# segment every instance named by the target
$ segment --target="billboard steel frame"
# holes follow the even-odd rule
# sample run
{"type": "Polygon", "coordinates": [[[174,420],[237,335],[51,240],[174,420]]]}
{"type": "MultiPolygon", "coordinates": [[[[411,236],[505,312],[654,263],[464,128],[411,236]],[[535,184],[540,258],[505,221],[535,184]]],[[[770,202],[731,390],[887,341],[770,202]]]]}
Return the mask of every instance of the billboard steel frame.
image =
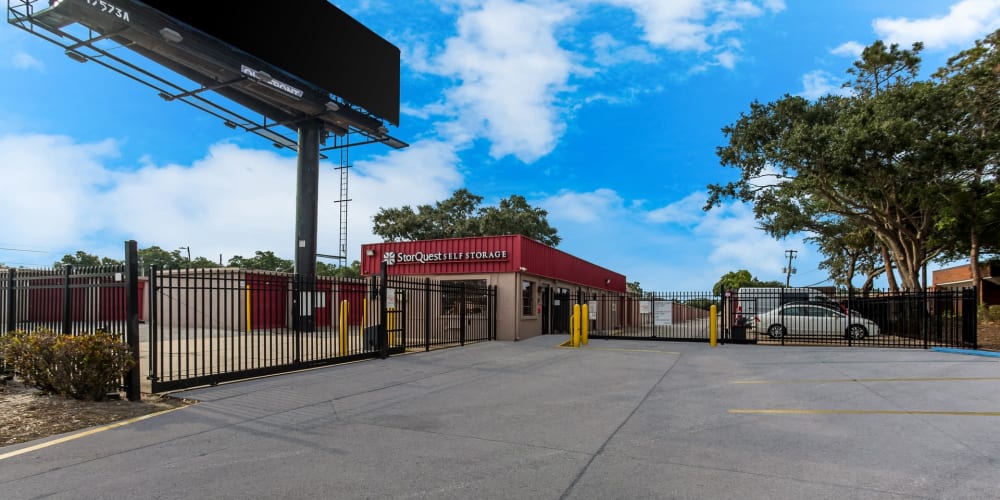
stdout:
{"type": "MultiPolygon", "coordinates": [[[[66,55],[77,62],[92,62],[151,88],[166,101],[180,101],[219,119],[229,128],[244,130],[269,140],[274,146],[298,152],[295,236],[295,273],[314,277],[316,265],[319,163],[324,151],[376,143],[382,143],[396,149],[406,148],[407,144],[389,135],[382,119],[274,66],[175,19],[141,2],[130,0],[101,1],[81,0],[8,0],[8,23],[64,49],[66,55]],[[123,57],[127,53],[135,53],[151,67],[123,57]],[[230,103],[260,114],[260,118],[233,107],[230,103]],[[332,134],[333,145],[325,144],[332,134]],[[359,136],[360,140],[351,141],[350,136],[359,136]],[[35,9],[39,3],[47,7],[35,9]]],[[[305,312],[302,325],[309,329],[311,312],[305,312]]]]}

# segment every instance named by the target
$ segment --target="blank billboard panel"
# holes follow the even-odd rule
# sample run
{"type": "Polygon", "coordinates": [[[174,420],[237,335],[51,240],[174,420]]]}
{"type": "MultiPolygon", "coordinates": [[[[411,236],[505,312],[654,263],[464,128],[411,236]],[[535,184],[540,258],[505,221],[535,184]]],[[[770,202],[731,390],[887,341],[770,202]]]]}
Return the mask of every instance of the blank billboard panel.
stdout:
{"type": "Polygon", "coordinates": [[[247,0],[143,0],[141,2],[179,21],[203,32],[367,110],[377,116],[398,126],[400,97],[400,50],[326,0],[298,0],[286,2],[247,0]]]}

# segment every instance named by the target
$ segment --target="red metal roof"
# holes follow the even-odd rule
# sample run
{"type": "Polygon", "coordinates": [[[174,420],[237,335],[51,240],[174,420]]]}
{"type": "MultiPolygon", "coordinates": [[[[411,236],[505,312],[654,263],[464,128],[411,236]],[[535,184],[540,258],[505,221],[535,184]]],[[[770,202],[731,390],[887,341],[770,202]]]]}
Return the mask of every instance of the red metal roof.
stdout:
{"type": "Polygon", "coordinates": [[[366,244],[362,246],[361,270],[364,275],[378,274],[382,259],[390,263],[387,270],[390,275],[432,275],[524,272],[529,274],[585,286],[624,293],[626,289],[626,280],[625,276],[520,235],[505,235],[480,237],[366,244]]]}

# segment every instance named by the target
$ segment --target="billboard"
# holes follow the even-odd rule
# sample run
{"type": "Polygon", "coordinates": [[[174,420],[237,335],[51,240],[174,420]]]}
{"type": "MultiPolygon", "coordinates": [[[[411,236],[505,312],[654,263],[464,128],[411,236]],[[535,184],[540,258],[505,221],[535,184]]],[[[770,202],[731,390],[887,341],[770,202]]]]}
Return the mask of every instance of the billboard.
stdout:
{"type": "Polygon", "coordinates": [[[143,0],[138,2],[153,8],[187,25],[268,63],[300,79],[363,108],[378,117],[398,126],[400,97],[400,50],[326,0],[297,0],[290,2],[251,0],[143,0]]]}

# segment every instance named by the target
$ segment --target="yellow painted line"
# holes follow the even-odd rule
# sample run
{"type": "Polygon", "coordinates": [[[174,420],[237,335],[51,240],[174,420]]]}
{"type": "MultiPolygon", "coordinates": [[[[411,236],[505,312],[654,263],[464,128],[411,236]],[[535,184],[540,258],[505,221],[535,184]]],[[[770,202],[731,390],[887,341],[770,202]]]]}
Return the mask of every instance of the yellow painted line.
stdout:
{"type": "Polygon", "coordinates": [[[973,416],[1000,417],[1000,411],[996,412],[939,411],[918,411],[896,410],[845,410],[829,409],[825,410],[821,409],[730,409],[728,412],[732,414],[754,414],[777,415],[808,415],[817,414],[821,415],[825,414],[838,415],[923,415],[946,416],[973,416]]]}
{"type": "Polygon", "coordinates": [[[178,407],[125,420],[102,426],[89,429],[84,431],[34,445],[6,453],[0,455],[0,460],[6,459],[60,444],[92,435],[97,433],[124,426],[181,409],[187,406],[178,407]]]}
{"type": "Polygon", "coordinates": [[[740,380],[730,381],[734,384],[788,384],[811,383],[840,383],[863,382],[937,382],[960,381],[1000,381],[1000,377],[939,377],[935,378],[875,378],[843,379],[810,379],[788,380],[740,380]]]}

